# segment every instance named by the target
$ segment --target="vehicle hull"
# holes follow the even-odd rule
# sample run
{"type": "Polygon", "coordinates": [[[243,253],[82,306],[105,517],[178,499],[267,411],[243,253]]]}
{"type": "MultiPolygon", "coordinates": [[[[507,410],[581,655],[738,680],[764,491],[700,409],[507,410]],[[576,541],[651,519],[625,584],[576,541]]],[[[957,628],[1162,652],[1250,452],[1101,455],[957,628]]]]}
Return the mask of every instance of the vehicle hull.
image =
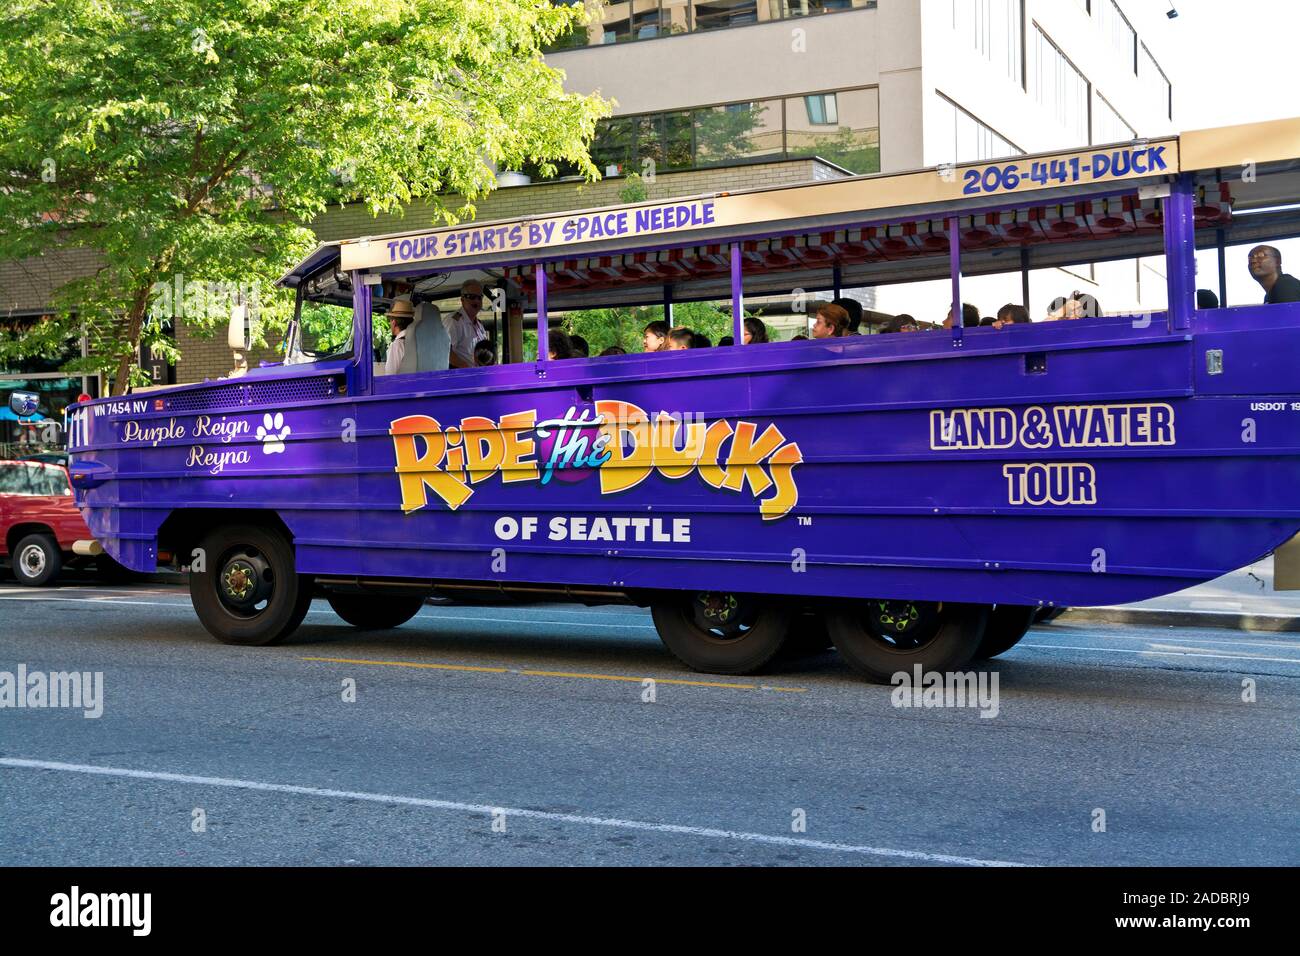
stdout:
{"type": "Polygon", "coordinates": [[[73,412],[73,470],[95,471],[94,487],[80,486],[76,499],[93,532],[115,559],[138,571],[154,570],[163,522],[185,510],[274,513],[292,535],[299,572],[336,577],[558,585],[619,591],[699,589],[832,598],[886,597],[985,603],[1096,605],[1130,602],[1176,591],[1251,563],[1300,531],[1300,308],[1275,306],[1196,313],[1191,332],[1169,332],[1163,315],[967,331],[959,348],[944,334],[906,334],[544,363],[377,379],[370,396],[336,395],[340,375],[293,390],[320,373],[301,366],[266,378],[273,400],[230,382],[150,394],[144,405],[89,403],[73,412]],[[684,422],[661,431],[642,424],[635,411],[684,422]]]}

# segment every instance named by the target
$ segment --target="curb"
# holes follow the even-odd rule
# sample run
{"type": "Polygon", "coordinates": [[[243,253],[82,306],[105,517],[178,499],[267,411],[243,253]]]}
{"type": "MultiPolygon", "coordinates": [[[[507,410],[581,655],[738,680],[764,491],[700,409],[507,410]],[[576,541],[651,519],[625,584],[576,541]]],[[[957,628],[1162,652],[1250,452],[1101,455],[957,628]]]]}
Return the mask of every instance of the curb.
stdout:
{"type": "Polygon", "coordinates": [[[1215,628],[1255,632],[1300,632],[1300,617],[1233,612],[1145,609],[1117,607],[1098,607],[1094,608],[1071,608],[1062,612],[1052,623],[1103,623],[1139,626],[1194,627],[1215,628]]]}

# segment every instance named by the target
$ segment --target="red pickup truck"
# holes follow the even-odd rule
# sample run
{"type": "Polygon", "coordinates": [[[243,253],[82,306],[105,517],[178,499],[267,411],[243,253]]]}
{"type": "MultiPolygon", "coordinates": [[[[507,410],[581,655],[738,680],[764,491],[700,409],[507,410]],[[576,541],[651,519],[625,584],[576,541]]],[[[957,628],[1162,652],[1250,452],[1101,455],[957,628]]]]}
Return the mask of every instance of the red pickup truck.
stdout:
{"type": "Polygon", "coordinates": [[[59,465],[33,461],[0,460],[0,557],[8,556],[15,576],[21,585],[39,586],[51,583],[58,575],[66,560],[77,554],[89,555],[99,551],[80,513],[75,506],[66,469],[59,465]]]}

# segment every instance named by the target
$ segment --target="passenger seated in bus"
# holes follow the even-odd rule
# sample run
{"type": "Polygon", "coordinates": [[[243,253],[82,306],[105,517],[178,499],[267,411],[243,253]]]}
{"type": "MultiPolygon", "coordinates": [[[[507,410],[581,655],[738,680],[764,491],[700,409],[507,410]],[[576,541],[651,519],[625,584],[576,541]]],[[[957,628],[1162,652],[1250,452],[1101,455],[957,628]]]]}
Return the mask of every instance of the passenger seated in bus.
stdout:
{"type": "Polygon", "coordinates": [[[796,334],[791,337],[790,341],[808,341],[808,336],[803,334],[796,334]]]}
{"type": "Polygon", "coordinates": [[[569,336],[573,352],[573,357],[589,357],[590,351],[589,344],[585,338],[577,334],[573,334],[569,336]]]}
{"type": "Polygon", "coordinates": [[[474,351],[475,365],[478,367],[490,366],[496,364],[496,351],[492,342],[488,339],[484,339],[475,344],[474,351]]]}
{"type": "Polygon", "coordinates": [[[1028,311],[1024,306],[1013,303],[1007,303],[999,309],[996,318],[992,324],[995,329],[1000,329],[1013,324],[1022,324],[1031,322],[1028,311]]]}
{"type": "Polygon", "coordinates": [[[1049,307],[1048,320],[1073,320],[1083,318],[1093,318],[1101,315],[1100,307],[1097,299],[1090,294],[1080,292],[1076,290],[1069,298],[1061,297],[1055,298],[1049,307]]]}
{"type": "Polygon", "coordinates": [[[548,331],[548,356],[550,360],[570,359],[574,357],[570,336],[558,329],[553,329],[548,331]]]}
{"type": "Polygon", "coordinates": [[[734,336],[730,335],[720,337],[718,344],[719,347],[734,346],[734,336]]]}
{"type": "MultiPolygon", "coordinates": [[[[962,303],[962,324],[963,328],[973,328],[980,326],[980,317],[978,308],[969,303],[962,303]]],[[[953,312],[950,306],[942,327],[945,329],[951,329],[953,321],[953,312]]]]}
{"type": "Polygon", "coordinates": [[[615,356],[628,354],[626,350],[622,347],[617,345],[608,347],[601,352],[600,352],[598,357],[615,356]]]}
{"type": "Polygon", "coordinates": [[[646,325],[643,330],[643,344],[645,352],[657,352],[667,350],[667,342],[670,331],[668,323],[658,319],[646,325]]]}
{"type": "Polygon", "coordinates": [[[668,351],[686,350],[691,348],[694,340],[695,334],[691,329],[684,327],[678,327],[668,331],[666,349],[668,351]]]}
{"type": "Polygon", "coordinates": [[[824,303],[817,306],[816,317],[811,332],[813,339],[822,339],[834,337],[845,337],[848,333],[849,315],[845,309],[831,303],[824,303]]]}
{"type": "Polygon", "coordinates": [[[690,348],[705,348],[712,347],[712,342],[707,336],[701,333],[693,332],[691,341],[690,348]]]}
{"type": "Polygon", "coordinates": [[[979,327],[993,327],[996,322],[996,318],[989,316],[980,318],[979,327]]]}
{"type": "Polygon", "coordinates": [[[1267,245],[1259,245],[1250,250],[1248,257],[1248,267],[1251,275],[1266,292],[1264,304],[1275,304],[1293,302],[1300,302],[1300,280],[1281,271],[1281,253],[1277,248],[1267,245]]]}
{"type": "Polygon", "coordinates": [[[768,343],[770,341],[766,325],[760,319],[751,316],[743,319],[743,345],[768,343]]]}
{"type": "Polygon", "coordinates": [[[487,331],[478,319],[483,300],[482,284],[472,279],[461,284],[460,307],[454,312],[442,317],[450,339],[450,366],[457,368],[474,367],[474,344],[487,336],[487,331]]]}
{"type": "Polygon", "coordinates": [[[882,334],[887,333],[916,332],[918,329],[915,318],[909,314],[898,314],[883,325],[880,331],[882,334]]]}
{"type": "Polygon", "coordinates": [[[414,307],[409,297],[402,296],[393,301],[387,314],[392,340],[389,346],[384,368],[384,375],[393,375],[399,372],[406,349],[406,333],[414,318],[414,307]]]}
{"type": "Polygon", "coordinates": [[[846,334],[851,335],[860,334],[860,327],[863,315],[862,304],[855,299],[844,297],[833,299],[831,304],[836,305],[844,309],[849,317],[849,321],[846,334]]]}
{"type": "Polygon", "coordinates": [[[1199,310],[1216,309],[1220,307],[1219,300],[1217,294],[1211,290],[1207,289],[1198,289],[1196,293],[1196,308],[1199,310]]]}

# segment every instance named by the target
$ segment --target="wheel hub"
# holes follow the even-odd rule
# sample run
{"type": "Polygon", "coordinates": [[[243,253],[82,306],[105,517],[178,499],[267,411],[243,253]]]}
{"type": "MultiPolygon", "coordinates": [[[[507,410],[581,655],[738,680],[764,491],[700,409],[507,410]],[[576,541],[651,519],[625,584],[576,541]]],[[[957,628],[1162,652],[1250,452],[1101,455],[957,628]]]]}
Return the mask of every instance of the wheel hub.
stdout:
{"type": "Polygon", "coordinates": [[[938,627],[942,605],[934,602],[925,602],[894,600],[872,600],[869,606],[869,625],[877,634],[898,646],[916,646],[928,639],[938,627]]]}
{"type": "Polygon", "coordinates": [[[223,604],[232,610],[243,614],[254,613],[261,604],[269,600],[273,589],[273,580],[269,562],[260,554],[250,550],[231,555],[222,565],[218,578],[218,595],[223,604]]]}
{"type": "Polygon", "coordinates": [[[29,576],[34,577],[42,573],[46,565],[46,558],[43,549],[33,544],[24,549],[19,558],[21,564],[29,576]]]}
{"type": "Polygon", "coordinates": [[[703,630],[725,638],[741,636],[752,623],[752,609],[736,594],[724,592],[698,592],[691,603],[695,624],[703,630]]]}

